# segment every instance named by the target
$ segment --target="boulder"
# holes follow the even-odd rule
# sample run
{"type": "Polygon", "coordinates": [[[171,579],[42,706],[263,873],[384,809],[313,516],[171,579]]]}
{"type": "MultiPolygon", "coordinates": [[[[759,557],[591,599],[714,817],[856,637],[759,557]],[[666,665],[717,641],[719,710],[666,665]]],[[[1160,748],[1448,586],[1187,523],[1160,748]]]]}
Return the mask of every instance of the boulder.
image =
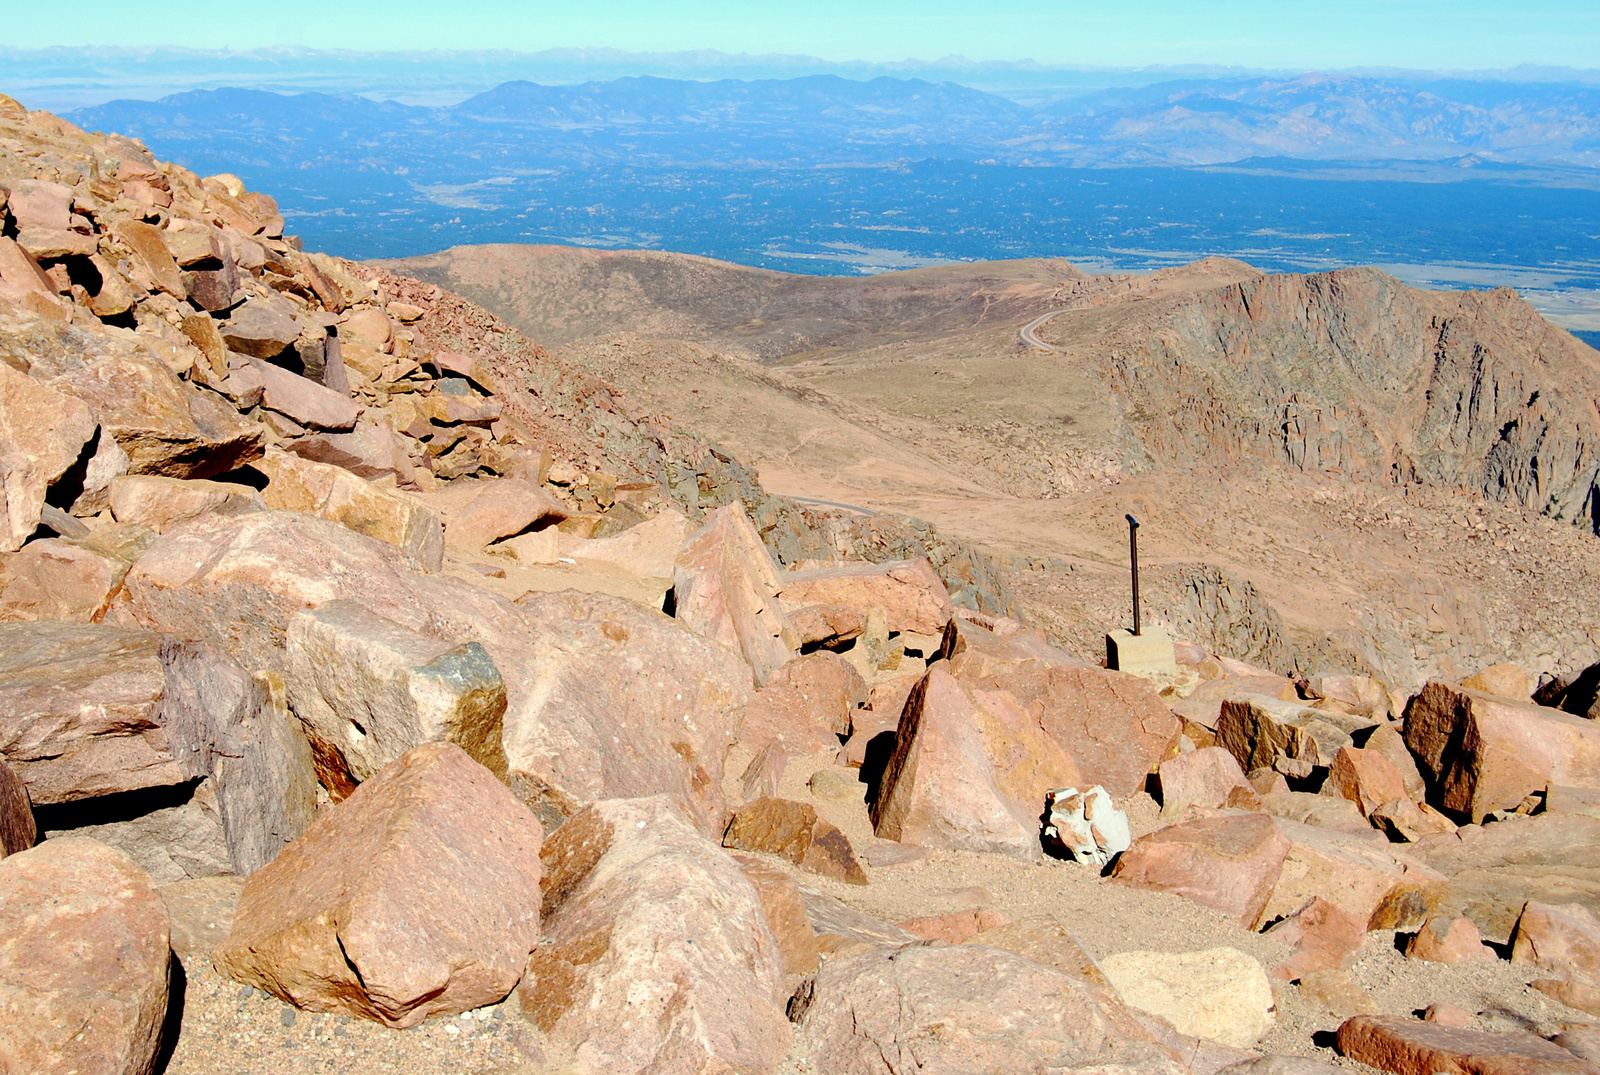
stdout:
{"type": "Polygon", "coordinates": [[[1406,958],[1452,965],[1458,965],[1482,960],[1492,956],[1492,952],[1483,946],[1477,927],[1470,919],[1462,917],[1454,918],[1430,917],[1405,946],[1406,958]]]}
{"type": "Polygon", "coordinates": [[[866,885],[868,880],[847,837],[836,826],[819,816],[814,806],[792,800],[764,797],[745,804],[734,813],[723,834],[722,843],[727,848],[777,855],[811,872],[853,884],[866,885]]]}
{"type": "Polygon", "coordinates": [[[41,383],[0,362],[0,489],[3,493],[0,516],[0,551],[19,550],[39,526],[47,491],[78,460],[86,443],[94,436],[96,423],[87,405],[70,395],[41,383]]]}
{"type": "Polygon", "coordinates": [[[1167,827],[1138,838],[1119,860],[1111,877],[1120,883],[1171,892],[1232,916],[1250,930],[1259,926],[1293,844],[1271,817],[1253,814],[1235,814],[1201,819],[1167,827]]]}
{"type": "Polygon", "coordinates": [[[303,332],[303,326],[293,318],[291,306],[280,298],[271,299],[255,296],[241,304],[219,328],[222,338],[230,350],[259,359],[272,359],[293,346],[303,332]]]}
{"type": "Polygon", "coordinates": [[[255,465],[270,479],[262,495],[267,506],[279,511],[299,512],[336,522],[355,531],[394,545],[424,569],[435,571],[441,567],[443,556],[443,527],[437,515],[422,502],[404,493],[387,491],[340,467],[318,463],[274,449],[255,465]]]}
{"type": "Polygon", "coordinates": [[[369,480],[393,474],[400,478],[409,475],[411,467],[397,446],[395,434],[372,422],[363,420],[349,433],[325,432],[299,438],[285,445],[286,450],[312,461],[341,467],[369,480]]]}
{"type": "Polygon", "coordinates": [[[310,429],[330,431],[349,431],[355,427],[361,411],[352,399],[305,377],[265,361],[255,361],[253,367],[263,384],[262,404],[266,407],[310,429]]]}
{"type": "Polygon", "coordinates": [[[1341,747],[1353,746],[1352,733],[1373,727],[1376,722],[1368,717],[1312,708],[1293,702],[1257,695],[1246,695],[1223,702],[1216,728],[1219,744],[1230,751],[1245,771],[1275,767],[1281,758],[1302,762],[1310,766],[1330,766],[1341,747]]]}
{"type": "Polygon", "coordinates": [[[0,761],[0,859],[33,847],[37,837],[37,829],[28,792],[22,781],[4,761],[0,761]]]}
{"type": "Polygon", "coordinates": [[[1600,919],[1588,908],[1580,904],[1552,905],[1529,900],[1518,919],[1512,941],[1511,962],[1525,963],[1560,972],[1565,976],[1583,978],[1600,984],[1600,919]]]}
{"type": "Polygon", "coordinates": [[[1600,661],[1572,675],[1556,678],[1539,689],[1534,698],[1540,705],[1556,708],[1575,715],[1593,720],[1600,719],[1600,661]]]}
{"type": "Polygon", "coordinates": [[[797,654],[800,642],[778,599],[781,584],[771,556],[739,504],[730,504],[710,514],[704,526],[682,546],[674,566],[674,615],[693,630],[742,654],[760,685],[797,654]]]}
{"type": "Polygon", "coordinates": [[[413,748],[432,742],[452,742],[503,781],[509,779],[501,732],[507,703],[506,687],[493,661],[477,641],[456,645],[413,631],[372,613],[356,601],[340,599],[295,614],[287,627],[285,684],[290,704],[306,728],[323,785],[338,799],[413,748]]]}
{"type": "Polygon", "coordinates": [[[1270,981],[1260,961],[1234,948],[1221,947],[1206,950],[1180,953],[1141,951],[1118,952],[1100,961],[1101,968],[1127,1004],[1163,1017],[1183,1034],[1241,1048],[1251,1047],[1275,1024],[1274,1000],[1270,981]]]}
{"type": "Polygon", "coordinates": [[[1526,671],[1516,664],[1501,663],[1489,667],[1461,680],[1460,685],[1464,688],[1491,695],[1525,702],[1530,699],[1535,685],[1526,671]]]}
{"type": "Polygon", "coordinates": [[[99,1072],[145,1075],[155,1069],[169,998],[169,918],[163,902],[143,871],[123,854],[94,840],[61,838],[0,860],[0,1043],[0,1070],[41,1075],[99,1072]]]}
{"type": "Polygon", "coordinates": [[[807,1040],[812,1069],[834,1075],[884,1075],[913,1070],[932,1072],[1107,1072],[1176,1075],[1186,1070],[1144,1029],[1114,993],[1081,978],[1045,967],[1008,951],[979,944],[951,946],[912,946],[895,950],[872,949],[826,961],[812,986],[790,1006],[807,1040]]]}
{"type": "Polygon", "coordinates": [[[1600,789],[1600,724],[1556,710],[1494,696],[1431,680],[1407,707],[1404,739],[1435,788],[1441,809],[1478,823],[1491,811],[1514,808],[1530,794],[1551,784],[1600,789]]]}
{"type": "Polygon", "coordinates": [[[237,514],[266,509],[261,495],[246,485],[202,480],[188,480],[151,475],[125,475],[112,479],[109,489],[109,506],[117,522],[138,524],[160,533],[172,525],[205,513],[237,514]]]}
{"type": "Polygon", "coordinates": [[[1323,969],[1304,974],[1298,984],[1298,991],[1301,997],[1342,1019],[1347,1019],[1355,1016],[1377,1014],[1378,1007],[1371,995],[1357,984],[1348,971],[1341,969],[1323,969]]]}
{"type": "Polygon", "coordinates": [[[1389,715],[1389,693],[1384,683],[1370,677],[1350,674],[1325,674],[1309,677],[1305,684],[1307,698],[1318,702],[1318,709],[1355,715],[1383,722],[1389,715]]]}
{"type": "Polygon", "coordinates": [[[897,729],[896,744],[871,805],[871,817],[878,837],[925,846],[994,852],[1031,859],[1040,853],[1038,818],[1046,791],[1078,776],[1071,762],[1018,705],[994,691],[978,705],[949,672],[936,664],[911,692],[897,729]]]}
{"type": "Polygon", "coordinates": [[[985,907],[935,915],[921,916],[898,923],[899,927],[927,941],[949,944],[961,944],[987,930],[1008,925],[1011,921],[1007,916],[990,908],[985,907]]]}
{"type": "Polygon", "coordinates": [[[1047,816],[1043,836],[1046,847],[1056,854],[1071,855],[1075,861],[1102,867],[1131,846],[1131,834],[1127,815],[1114,807],[1111,796],[1098,784],[1082,792],[1075,787],[1052,789],[1045,794],[1047,816]]]}
{"type": "Polygon", "coordinates": [[[974,691],[984,688],[1004,690],[1016,699],[1075,763],[1076,776],[1058,784],[1103,785],[1118,801],[1144,789],[1145,781],[1182,725],[1149,681],[1130,674],[1096,668],[1056,667],[1041,671],[1011,673],[972,683],[974,691]]]}
{"type": "Polygon", "coordinates": [[[1342,1055],[1368,1065],[1400,1075],[1593,1075],[1596,1066],[1526,1031],[1486,1032],[1453,1028],[1403,1017],[1366,1015],[1344,1021],[1337,1033],[1337,1048],[1342,1055]]]}
{"type": "Polygon", "coordinates": [[[1408,799],[1400,799],[1382,805],[1372,810],[1369,816],[1374,827],[1385,833],[1391,841],[1410,843],[1418,842],[1430,836],[1447,835],[1456,832],[1457,826],[1446,817],[1426,804],[1417,804],[1408,799]]]}
{"type": "Polygon", "coordinates": [[[495,541],[522,533],[543,520],[555,522],[566,518],[570,513],[568,508],[537,484],[517,479],[500,479],[485,483],[486,487],[451,519],[446,529],[446,540],[450,545],[466,550],[476,551],[495,541]]]}
{"type": "Polygon", "coordinates": [[[809,719],[827,726],[836,734],[847,735],[851,731],[853,714],[857,707],[868,701],[869,693],[865,682],[855,667],[836,653],[819,651],[794,659],[775,671],[767,681],[768,688],[785,688],[794,690],[809,719]]]}
{"type": "Polygon", "coordinates": [[[954,613],[947,590],[926,559],[877,562],[855,562],[783,573],[778,582],[784,607],[797,609],[809,606],[842,606],[862,611],[879,606],[887,612],[889,631],[940,635],[954,613]]]}
{"type": "Polygon", "coordinates": [[[1416,761],[1406,744],[1400,724],[1382,724],[1371,733],[1363,745],[1363,749],[1377,753],[1390,763],[1401,775],[1408,798],[1417,803],[1422,803],[1426,790],[1426,785],[1417,767],[1416,761]]]}
{"type": "Polygon", "coordinates": [[[132,353],[109,349],[99,354],[63,362],[63,370],[47,383],[84,401],[101,427],[101,438],[111,437],[128,458],[127,472],[182,478],[206,478],[229,472],[262,456],[265,434],[259,425],[242,419],[225,400],[182,382],[165,363],[146,352],[132,353]]]}
{"type": "Polygon", "coordinates": [[[954,616],[946,625],[938,657],[949,661],[951,673],[962,679],[976,679],[1013,672],[1039,671],[1052,667],[1065,666],[1090,667],[1087,663],[1052,644],[1042,631],[1022,629],[1003,636],[959,616],[954,616]]]}
{"type": "Polygon", "coordinates": [[[1426,913],[1453,917],[1461,914],[1473,920],[1485,941],[1496,944],[1511,944],[1518,919],[1528,901],[1552,905],[1578,903],[1600,915],[1600,819],[1577,814],[1540,814],[1484,827],[1466,826],[1457,835],[1424,842],[1416,847],[1415,854],[1449,878],[1448,884],[1430,896],[1426,913]]]}
{"type": "Polygon", "coordinates": [[[187,290],[177,263],[165,244],[161,229],[142,221],[123,219],[113,221],[109,231],[132,251],[136,264],[143,269],[156,288],[181,301],[187,298],[187,290]]]}
{"type": "Polygon", "coordinates": [[[1235,787],[1248,787],[1244,772],[1230,752],[1220,747],[1207,747],[1178,755],[1160,763],[1158,771],[1163,813],[1172,816],[1190,805],[1210,809],[1221,807],[1235,787]]]}
{"type": "Polygon", "coordinates": [[[1380,752],[1352,747],[1341,747],[1330,765],[1324,791],[1331,791],[1356,804],[1362,815],[1370,817],[1374,811],[1385,804],[1400,801],[1410,802],[1404,776],[1380,752]]]}
{"type": "Polygon", "coordinates": [[[1287,961],[1272,968],[1272,976],[1292,983],[1313,972],[1347,967],[1361,947],[1367,931],[1367,921],[1320,897],[1313,897],[1310,901],[1266,930],[1267,935],[1294,946],[1287,961]]]}
{"type": "Polygon", "coordinates": [[[1084,979],[1109,990],[1114,988],[1091,954],[1060,920],[1050,915],[1040,915],[1006,923],[987,922],[983,929],[961,943],[973,943],[1006,950],[1065,974],[1084,979]]]}
{"type": "Polygon", "coordinates": [[[344,1012],[395,1027],[411,1027],[429,1016],[462,1012],[502,1000],[514,987],[539,939],[540,825],[491,773],[451,743],[432,743],[414,749],[362,785],[339,806],[320,815],[304,835],[246,881],[231,933],[214,955],[219,971],[303,1009],[344,1012]]]}
{"type": "Polygon", "coordinates": [[[809,919],[803,894],[788,872],[765,857],[735,852],[732,857],[754,889],[765,913],[766,921],[777,945],[782,972],[785,976],[807,975],[815,971],[820,963],[820,950],[816,934],[809,919]]]}
{"type": "Polygon", "coordinates": [[[731,856],[711,843],[667,796],[596,802],[555,831],[545,849],[545,941],[534,953],[518,991],[523,1013],[578,1072],[771,1071],[787,1056],[791,1040],[782,1009],[782,962],[759,896],[731,856]]]}
{"type": "Polygon", "coordinates": [[[1258,810],[1272,816],[1314,827],[1367,836],[1371,835],[1372,827],[1354,803],[1340,796],[1288,791],[1274,791],[1259,795],[1258,810]]]}
{"type": "Polygon", "coordinates": [[[792,756],[807,756],[836,751],[840,743],[827,706],[817,706],[798,688],[769,686],[757,690],[741,708],[738,717],[737,741],[757,752],[773,746],[792,756]]]}
{"type": "Polygon", "coordinates": [[[1443,883],[1446,878],[1416,859],[1394,849],[1369,829],[1358,835],[1307,825],[1281,818],[1275,822],[1291,844],[1271,896],[1263,912],[1264,920],[1286,915],[1318,896],[1369,924],[1371,917],[1397,887],[1418,889],[1443,883]]]}
{"type": "Polygon", "coordinates": [[[593,539],[576,539],[562,542],[562,554],[574,559],[580,564],[606,564],[643,578],[669,578],[673,576],[675,559],[681,546],[696,531],[693,523],[675,511],[664,510],[656,515],[613,536],[593,539]]]}
{"type": "Polygon", "coordinates": [[[6,559],[5,572],[8,576],[0,593],[0,622],[44,619],[95,623],[104,615],[129,566],[128,561],[88,544],[54,539],[34,540],[6,559]]]}

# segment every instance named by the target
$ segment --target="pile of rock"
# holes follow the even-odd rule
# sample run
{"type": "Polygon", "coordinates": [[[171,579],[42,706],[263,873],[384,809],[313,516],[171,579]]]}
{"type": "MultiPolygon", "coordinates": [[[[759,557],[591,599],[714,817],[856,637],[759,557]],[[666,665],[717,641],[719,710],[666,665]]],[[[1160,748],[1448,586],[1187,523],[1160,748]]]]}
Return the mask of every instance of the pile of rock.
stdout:
{"type": "MultiPolygon", "coordinates": [[[[797,1054],[820,1071],[972,1070],[1278,1071],[1250,1051],[1272,1022],[1273,981],[1335,984],[1372,930],[1404,930],[1410,958],[1447,962],[1494,958],[1485,941],[1540,969],[1539,990],[1571,1007],[1600,1012],[1600,900],[1562,879],[1600,866],[1600,741],[1583,675],[1542,706],[1509,668],[1403,695],[1362,676],[1290,679],[1182,644],[1182,671],[1162,684],[1089,664],[1013,618],[988,561],[909,524],[820,522],[763,498],[713,497],[750,476],[436,288],[300,251],[269,198],[153,160],[137,143],[85,133],[0,98],[0,622],[0,1068],[150,1071],[171,1009],[174,886],[238,877],[238,903],[214,966],[290,1005],[401,1027],[518,998],[530,1057],[576,1072],[776,1071],[797,1054]],[[890,925],[825,894],[814,883],[871,884],[877,865],[947,852],[1039,860],[1043,838],[1108,881],[1178,894],[1288,943],[1293,955],[1270,970],[1230,947],[1191,953],[1118,952],[1099,965],[1060,921],[977,908],[890,925]],[[826,805],[847,802],[871,830],[853,843],[826,805]],[[807,801],[786,796],[795,765],[811,773],[807,801]]],[[[1400,1072],[1438,1056],[1508,1055],[1589,1070],[1559,1046],[1371,1018],[1340,1031],[1346,1053],[1400,1072]]]]}

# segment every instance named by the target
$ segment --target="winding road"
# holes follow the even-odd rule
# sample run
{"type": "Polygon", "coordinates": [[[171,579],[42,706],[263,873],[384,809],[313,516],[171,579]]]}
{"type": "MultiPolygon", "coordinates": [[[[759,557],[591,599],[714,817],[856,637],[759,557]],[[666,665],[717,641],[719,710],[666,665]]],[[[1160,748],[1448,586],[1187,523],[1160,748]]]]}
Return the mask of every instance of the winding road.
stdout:
{"type": "Polygon", "coordinates": [[[1030,348],[1053,352],[1058,349],[1037,337],[1036,331],[1053,318],[1068,311],[1064,310],[1054,310],[1037,317],[1018,330],[1018,337],[1021,343],[1030,348]]]}

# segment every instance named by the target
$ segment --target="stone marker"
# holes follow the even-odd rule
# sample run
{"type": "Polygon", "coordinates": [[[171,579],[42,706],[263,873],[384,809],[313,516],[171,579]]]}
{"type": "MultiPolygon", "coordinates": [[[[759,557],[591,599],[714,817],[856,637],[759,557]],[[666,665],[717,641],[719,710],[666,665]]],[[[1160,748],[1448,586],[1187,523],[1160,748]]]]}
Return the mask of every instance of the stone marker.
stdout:
{"type": "Polygon", "coordinates": [[[1178,672],[1173,643],[1165,631],[1157,627],[1145,626],[1137,636],[1124,628],[1106,634],[1106,668],[1144,677],[1174,675],[1178,672]]]}
{"type": "Polygon", "coordinates": [[[539,936],[541,826],[490,772],[452,743],[433,743],[414,749],[362,785],[339,806],[320,815],[305,835],[247,880],[231,934],[216,952],[216,964],[225,974],[308,1010],[345,1012],[399,1028],[412,1026],[433,1015],[457,1013],[500,1001],[513,989],[539,936]]]}
{"type": "Polygon", "coordinates": [[[169,918],[162,901],[146,875],[125,854],[91,839],[59,838],[0,860],[0,1070],[35,1075],[68,1075],[72,1072],[145,1075],[154,1070],[169,999],[169,918]]]}
{"type": "Polygon", "coordinates": [[[1275,1024],[1274,1003],[1270,981],[1260,962],[1235,948],[1221,947],[1200,951],[1177,953],[1142,951],[1118,952],[1100,961],[1101,968],[1127,1004],[1164,1017],[1181,1033],[1241,1048],[1251,1047],[1275,1024]]]}

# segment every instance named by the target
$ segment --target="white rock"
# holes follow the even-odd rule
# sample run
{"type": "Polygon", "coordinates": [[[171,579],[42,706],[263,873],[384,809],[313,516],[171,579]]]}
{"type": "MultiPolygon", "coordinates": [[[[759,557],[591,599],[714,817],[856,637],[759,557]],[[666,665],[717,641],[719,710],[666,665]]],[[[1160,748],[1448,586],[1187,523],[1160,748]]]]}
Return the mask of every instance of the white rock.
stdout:
{"type": "Polygon", "coordinates": [[[1131,834],[1126,814],[1113,806],[1112,797],[1103,787],[1096,785],[1081,793],[1074,787],[1053,789],[1045,794],[1049,819],[1043,835],[1046,847],[1071,853],[1077,861],[1103,866],[1131,845],[1131,834]]]}
{"type": "Polygon", "coordinates": [[[1274,1002],[1270,981],[1260,961],[1230,946],[1195,952],[1177,953],[1134,951],[1118,953],[1101,960],[1101,967],[1128,1005],[1164,1017],[1181,1033],[1239,1048],[1251,1048],[1274,1024],[1274,1002]]]}

